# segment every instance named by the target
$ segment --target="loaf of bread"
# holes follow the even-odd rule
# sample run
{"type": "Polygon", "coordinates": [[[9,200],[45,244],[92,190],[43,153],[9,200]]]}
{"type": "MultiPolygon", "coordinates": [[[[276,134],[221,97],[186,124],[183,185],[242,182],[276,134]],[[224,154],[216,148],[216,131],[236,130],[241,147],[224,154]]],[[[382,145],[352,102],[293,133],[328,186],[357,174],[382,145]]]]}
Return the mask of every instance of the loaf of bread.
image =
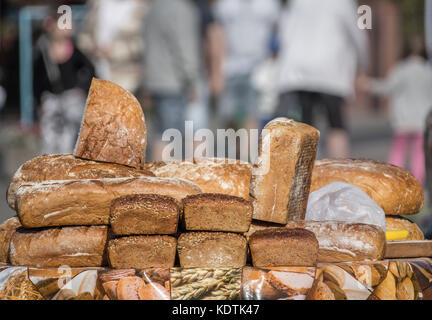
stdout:
{"type": "Polygon", "coordinates": [[[184,198],[182,202],[184,223],[186,230],[197,231],[216,231],[239,232],[246,232],[249,228],[251,222],[253,209],[250,202],[242,198],[228,195],[203,193],[203,194],[192,195],[184,198]]]}
{"type": "Polygon", "coordinates": [[[150,162],[145,164],[144,168],[152,172],[159,177],[183,178],[195,183],[206,193],[217,193],[226,194],[243,198],[249,200],[249,190],[251,178],[251,164],[234,159],[216,158],[196,158],[191,160],[164,162],[150,162]]]}
{"type": "Polygon", "coordinates": [[[187,268],[194,267],[208,268],[229,267],[241,267],[245,265],[246,261],[247,243],[245,238],[239,234],[218,232],[192,232],[188,233],[183,233],[179,236],[177,249],[181,267],[187,268]]]}
{"type": "Polygon", "coordinates": [[[110,206],[113,199],[126,195],[139,193],[146,194],[158,194],[170,196],[179,201],[188,195],[200,193],[200,188],[193,183],[182,179],[149,177],[141,177],[137,178],[110,178],[86,180],[51,181],[23,184],[16,190],[16,207],[19,218],[24,227],[29,228],[52,226],[79,225],[96,225],[109,224],[110,206]]]}
{"type": "Polygon", "coordinates": [[[259,156],[253,167],[251,186],[250,190],[254,208],[254,219],[278,223],[284,223],[288,220],[302,220],[305,216],[310,185],[310,181],[319,139],[319,131],[312,127],[286,118],[276,118],[268,123],[264,128],[259,147],[259,156]]]}
{"type": "Polygon", "coordinates": [[[253,265],[257,267],[297,266],[312,266],[316,265],[319,245],[314,233],[305,229],[297,228],[292,229],[284,228],[273,228],[256,231],[250,236],[249,243],[253,265]]]}
{"type": "Polygon", "coordinates": [[[118,163],[137,168],[141,168],[145,161],[145,156],[147,139],[146,132],[146,126],[143,112],[139,102],[131,93],[114,83],[107,81],[93,78],[89,91],[86,108],[82,123],[80,132],[75,149],[74,155],[82,158],[100,161],[118,163]]]}
{"type": "Polygon", "coordinates": [[[107,248],[110,267],[118,269],[125,269],[129,268],[140,269],[155,267],[162,268],[169,268],[174,266],[176,251],[176,238],[165,235],[143,235],[139,236],[128,236],[110,240],[107,248]]]}
{"type": "Polygon", "coordinates": [[[408,233],[407,237],[402,240],[424,240],[424,235],[420,228],[413,222],[406,218],[398,216],[387,216],[386,219],[386,231],[400,231],[404,230],[409,232],[408,233]]]}
{"type": "Polygon", "coordinates": [[[24,163],[16,172],[13,177],[7,193],[7,200],[10,207],[15,210],[15,193],[20,184],[28,182],[39,182],[49,180],[93,179],[106,178],[134,177],[147,176],[154,176],[153,173],[147,170],[139,170],[122,165],[111,163],[97,162],[88,160],[84,160],[76,157],[71,154],[58,154],[54,155],[44,155],[36,157],[24,163]]]}
{"type": "Polygon", "coordinates": [[[112,230],[115,235],[134,235],[157,234],[172,234],[176,233],[179,219],[179,206],[177,202],[174,198],[167,196],[155,194],[135,194],[121,197],[113,200],[111,204],[110,215],[110,223],[112,230]]]}
{"type": "Polygon", "coordinates": [[[349,261],[380,260],[384,257],[385,245],[385,232],[379,227],[374,225],[358,223],[352,223],[333,221],[289,221],[284,228],[304,228],[314,233],[319,243],[319,248],[317,262],[324,263],[326,262],[331,263],[349,261]]]}
{"type": "Polygon", "coordinates": [[[12,236],[10,247],[10,260],[13,265],[31,266],[38,267],[58,267],[65,265],[72,267],[94,267],[103,266],[105,259],[104,253],[108,234],[108,226],[80,226],[78,227],[52,228],[41,230],[27,230],[23,228],[18,229],[12,236]]]}
{"type": "Polygon", "coordinates": [[[8,219],[1,224],[0,225],[0,263],[7,263],[8,261],[8,256],[11,238],[16,229],[20,227],[21,225],[18,218],[17,217],[13,217],[8,219]]]}
{"type": "Polygon", "coordinates": [[[357,186],[369,195],[384,211],[386,215],[405,215],[418,213],[422,208],[424,200],[424,194],[420,182],[409,172],[399,167],[386,163],[364,159],[326,159],[316,161],[312,177],[311,192],[315,191],[333,182],[340,181],[357,186]]]}

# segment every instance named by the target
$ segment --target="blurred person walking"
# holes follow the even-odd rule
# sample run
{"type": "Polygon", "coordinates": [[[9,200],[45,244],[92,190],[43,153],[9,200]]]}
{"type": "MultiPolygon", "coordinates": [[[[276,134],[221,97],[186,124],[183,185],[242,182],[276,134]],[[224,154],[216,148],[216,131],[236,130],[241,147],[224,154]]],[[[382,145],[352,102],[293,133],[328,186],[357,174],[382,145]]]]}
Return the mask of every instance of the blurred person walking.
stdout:
{"type": "Polygon", "coordinates": [[[314,117],[319,106],[325,110],[330,128],[326,141],[327,157],[344,158],[350,154],[350,144],[342,109],[345,102],[354,92],[355,77],[359,66],[365,69],[367,63],[368,51],[366,35],[357,25],[357,8],[355,0],[324,0],[320,1],[310,0],[292,0],[282,15],[279,32],[281,40],[279,83],[280,97],[280,104],[276,112],[276,116],[284,116],[292,112],[293,102],[298,102],[301,115],[301,121],[314,126],[314,117]]]}
{"type": "Polygon", "coordinates": [[[425,0],[425,23],[426,43],[426,47],[428,54],[429,62],[432,63],[432,0],[425,0]]]}
{"type": "Polygon", "coordinates": [[[55,12],[43,21],[44,32],[36,43],[36,59],[34,65],[34,90],[35,98],[40,107],[40,127],[42,139],[42,153],[48,154],[63,153],[72,153],[77,139],[85,107],[87,94],[94,72],[94,67],[87,57],[77,48],[72,38],[72,30],[60,30],[57,25],[55,12]]]}
{"type": "Polygon", "coordinates": [[[96,68],[96,72],[97,76],[103,79],[112,81],[136,95],[142,82],[143,70],[142,62],[145,45],[142,35],[143,24],[148,10],[148,0],[89,0],[87,4],[89,8],[83,24],[82,30],[78,36],[78,45],[92,60],[96,68]]]}
{"type": "Polygon", "coordinates": [[[412,37],[408,42],[404,59],[397,64],[386,79],[371,79],[363,78],[361,82],[363,89],[369,90],[378,95],[387,96],[391,97],[390,121],[394,131],[391,148],[388,161],[393,164],[400,167],[406,167],[405,163],[408,155],[410,155],[410,169],[414,176],[423,184],[425,181],[425,160],[423,147],[425,126],[428,112],[432,109],[432,66],[427,63],[423,38],[419,37],[412,37]]]}
{"type": "Polygon", "coordinates": [[[168,129],[176,129],[184,133],[186,110],[187,104],[196,99],[196,87],[199,74],[200,61],[199,54],[199,16],[195,4],[189,0],[154,0],[150,8],[144,29],[146,48],[144,58],[144,68],[145,72],[144,83],[145,91],[151,95],[160,137],[157,140],[152,151],[152,158],[156,160],[161,159],[163,149],[166,145],[161,139],[164,132],[168,129]]]}
{"type": "Polygon", "coordinates": [[[225,78],[225,85],[219,108],[219,116],[224,128],[230,127],[239,128],[243,127],[252,128],[258,128],[257,113],[257,93],[252,85],[251,77],[257,65],[264,61],[268,54],[268,43],[276,27],[279,16],[280,4],[278,0],[219,0],[215,5],[215,15],[223,27],[225,42],[225,49],[223,67],[225,78]]]}

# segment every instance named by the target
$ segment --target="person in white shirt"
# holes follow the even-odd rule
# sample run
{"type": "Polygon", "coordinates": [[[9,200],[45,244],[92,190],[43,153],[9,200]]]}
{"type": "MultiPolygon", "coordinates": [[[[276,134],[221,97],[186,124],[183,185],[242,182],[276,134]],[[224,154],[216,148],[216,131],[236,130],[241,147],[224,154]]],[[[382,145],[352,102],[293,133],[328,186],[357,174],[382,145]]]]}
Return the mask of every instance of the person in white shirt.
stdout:
{"type": "Polygon", "coordinates": [[[314,126],[315,107],[319,105],[324,108],[328,116],[328,121],[331,129],[327,138],[327,157],[347,157],[349,153],[349,139],[343,119],[342,107],[346,99],[353,94],[355,77],[359,66],[366,67],[368,59],[368,47],[365,31],[359,29],[358,24],[357,6],[355,0],[323,0],[319,1],[311,0],[292,0],[282,15],[279,27],[281,42],[279,82],[280,100],[280,105],[277,111],[277,115],[289,114],[293,99],[300,104],[301,121],[314,126]]]}

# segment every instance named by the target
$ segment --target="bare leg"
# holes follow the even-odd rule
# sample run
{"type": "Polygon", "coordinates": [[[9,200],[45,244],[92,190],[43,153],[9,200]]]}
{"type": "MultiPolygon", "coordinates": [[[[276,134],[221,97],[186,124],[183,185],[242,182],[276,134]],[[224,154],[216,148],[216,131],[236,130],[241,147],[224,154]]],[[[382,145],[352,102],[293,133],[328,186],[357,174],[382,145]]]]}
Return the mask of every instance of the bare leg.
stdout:
{"type": "Polygon", "coordinates": [[[327,156],[331,158],[345,158],[349,157],[350,151],[350,143],[348,134],[345,130],[341,129],[331,129],[328,134],[327,141],[327,156]]]}

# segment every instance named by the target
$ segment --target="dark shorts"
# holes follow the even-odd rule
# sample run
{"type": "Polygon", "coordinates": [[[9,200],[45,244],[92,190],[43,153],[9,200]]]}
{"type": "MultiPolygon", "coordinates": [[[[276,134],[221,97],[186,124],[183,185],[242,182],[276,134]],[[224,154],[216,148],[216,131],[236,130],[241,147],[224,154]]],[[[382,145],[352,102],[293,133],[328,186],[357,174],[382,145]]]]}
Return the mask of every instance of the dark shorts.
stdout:
{"type": "Polygon", "coordinates": [[[298,91],[289,92],[283,93],[280,98],[280,104],[278,108],[276,116],[287,116],[311,125],[314,125],[314,116],[321,107],[326,113],[329,125],[333,129],[345,129],[345,123],[342,110],[344,99],[339,96],[316,92],[298,91]]]}

